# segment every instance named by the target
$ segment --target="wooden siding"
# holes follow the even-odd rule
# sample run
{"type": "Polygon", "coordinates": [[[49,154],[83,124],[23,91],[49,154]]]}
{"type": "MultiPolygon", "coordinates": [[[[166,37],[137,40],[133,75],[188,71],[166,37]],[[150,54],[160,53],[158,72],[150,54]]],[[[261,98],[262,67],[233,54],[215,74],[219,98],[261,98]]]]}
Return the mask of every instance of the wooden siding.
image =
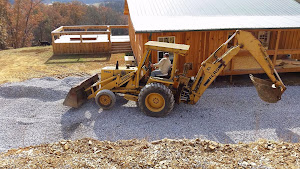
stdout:
{"type": "MultiPolygon", "coordinates": [[[[300,49],[300,29],[296,31],[282,31],[281,33],[279,45],[279,49],[300,49]]],[[[292,55],[292,58],[300,60],[300,53],[292,55]]]]}
{"type": "MultiPolygon", "coordinates": [[[[188,53],[185,57],[179,57],[179,71],[182,72],[183,66],[184,63],[189,62],[193,63],[193,70],[189,72],[188,76],[195,76],[202,62],[212,54],[221,44],[225,42],[228,38],[229,32],[235,32],[231,30],[211,31],[203,31],[181,32],[146,33],[135,33],[132,23],[129,15],[129,32],[131,43],[132,48],[138,62],[139,62],[144,52],[143,44],[147,42],[149,39],[153,41],[157,41],[158,37],[175,36],[175,43],[191,45],[190,49],[188,53]]],[[[270,38],[269,47],[267,51],[269,55],[273,55],[292,54],[292,59],[300,59],[300,29],[294,30],[250,30],[257,37],[259,31],[270,31],[270,38]],[[281,32],[277,50],[276,51],[276,47],[277,35],[279,31],[281,32]]],[[[251,72],[251,69],[256,70],[252,73],[259,72],[260,67],[254,59],[249,52],[241,50],[237,56],[232,60],[233,63],[229,64],[224,70],[223,74],[230,74],[231,71],[233,75],[234,74],[244,74],[243,71],[244,69],[245,74],[251,72]]],[[[152,62],[156,63],[158,59],[157,52],[152,52],[152,62]]],[[[300,71],[300,66],[297,68],[293,67],[290,71],[300,71]]],[[[224,49],[221,53],[225,53],[224,49]]]]}
{"type": "Polygon", "coordinates": [[[87,54],[104,53],[108,53],[110,52],[109,43],[101,42],[99,43],[53,43],[53,53],[56,54],[87,54]]]}
{"type": "Polygon", "coordinates": [[[129,13],[128,5],[127,0],[125,0],[124,3],[124,15],[128,15],[129,13]]]}

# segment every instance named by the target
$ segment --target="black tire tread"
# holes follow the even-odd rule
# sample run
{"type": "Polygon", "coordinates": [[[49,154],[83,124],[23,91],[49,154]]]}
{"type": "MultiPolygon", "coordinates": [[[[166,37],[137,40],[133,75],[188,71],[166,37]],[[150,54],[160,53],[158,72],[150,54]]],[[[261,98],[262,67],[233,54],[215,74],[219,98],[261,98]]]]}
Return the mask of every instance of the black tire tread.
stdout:
{"type": "Polygon", "coordinates": [[[169,114],[172,110],[174,106],[175,100],[172,92],[169,88],[164,85],[160,83],[149,83],[151,84],[147,84],[140,92],[138,98],[138,104],[142,112],[143,112],[147,115],[153,117],[163,117],[169,114]],[[154,92],[162,94],[165,94],[166,98],[165,99],[166,107],[160,112],[152,112],[149,110],[147,108],[143,100],[145,100],[146,95],[150,93],[154,93],[154,92]]]}

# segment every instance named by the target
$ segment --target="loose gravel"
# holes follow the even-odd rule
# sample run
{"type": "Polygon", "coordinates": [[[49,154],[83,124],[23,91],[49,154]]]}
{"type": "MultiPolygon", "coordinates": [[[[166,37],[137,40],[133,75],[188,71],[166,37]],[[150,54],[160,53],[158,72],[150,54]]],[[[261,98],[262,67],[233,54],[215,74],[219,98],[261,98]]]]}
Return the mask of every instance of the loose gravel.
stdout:
{"type": "Polygon", "coordinates": [[[137,138],[140,139],[144,138],[150,141],[165,138],[175,139],[188,138],[198,138],[207,139],[223,143],[251,142],[262,138],[270,140],[279,140],[295,142],[299,142],[300,136],[300,106],[299,102],[300,90],[300,86],[288,86],[287,90],[282,97],[282,100],[275,104],[266,103],[261,101],[258,96],[254,87],[209,88],[196,105],[184,105],[186,104],[175,105],[174,109],[167,117],[161,118],[155,118],[146,116],[139,110],[134,102],[125,100],[121,97],[117,97],[117,102],[113,109],[109,110],[105,110],[99,109],[94,100],[90,100],[78,109],[68,107],[61,105],[70,88],[86,78],[80,77],[69,77],[62,79],[49,78],[33,79],[18,83],[8,83],[0,85],[0,152],[15,148],[54,142],[64,139],[67,140],[74,140],[88,137],[100,140],[107,140],[112,141],[137,138]]]}

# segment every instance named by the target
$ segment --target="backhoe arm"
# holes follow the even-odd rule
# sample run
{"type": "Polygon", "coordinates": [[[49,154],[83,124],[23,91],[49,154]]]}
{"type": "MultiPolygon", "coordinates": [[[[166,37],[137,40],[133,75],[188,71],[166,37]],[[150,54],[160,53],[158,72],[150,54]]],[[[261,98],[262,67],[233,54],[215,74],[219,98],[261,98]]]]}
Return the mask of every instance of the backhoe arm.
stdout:
{"type": "Polygon", "coordinates": [[[238,31],[236,37],[238,41],[239,46],[244,49],[249,51],[251,54],[256,60],[268,76],[272,82],[277,86],[275,87],[281,87],[285,90],[286,88],[282,81],[281,80],[276,70],[275,69],[273,64],[265,50],[265,49],[260,42],[260,41],[255,38],[250,32],[242,31],[238,31]],[[274,74],[275,72],[275,76],[274,74]]]}
{"type": "Polygon", "coordinates": [[[286,89],[285,85],[284,85],[279,76],[272,63],[260,42],[249,32],[243,31],[237,31],[209,57],[202,63],[194,82],[189,90],[189,91],[182,94],[182,98],[190,98],[186,100],[182,99],[181,100],[189,103],[190,104],[195,104],[200,98],[204,92],[216,78],[224,69],[232,59],[241,49],[245,49],[249,51],[253,56],[262,68],[266,73],[272,82],[270,82],[260,79],[253,77],[251,74],[250,77],[259,93],[259,95],[264,101],[271,102],[276,102],[280,99],[282,94],[286,89]],[[227,51],[220,57],[216,56],[220,50],[226,47],[228,42],[232,40],[235,36],[236,37],[238,44],[227,51]],[[271,92],[274,95],[267,95],[271,92]],[[185,95],[189,92],[188,96],[185,95]],[[258,90],[263,90],[262,92],[258,90]]]}

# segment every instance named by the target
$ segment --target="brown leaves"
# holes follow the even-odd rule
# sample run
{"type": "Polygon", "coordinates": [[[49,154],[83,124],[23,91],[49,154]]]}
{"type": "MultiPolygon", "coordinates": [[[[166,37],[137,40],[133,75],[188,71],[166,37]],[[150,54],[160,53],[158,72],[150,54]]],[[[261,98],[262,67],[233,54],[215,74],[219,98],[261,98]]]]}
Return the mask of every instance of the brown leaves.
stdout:
{"type": "MultiPolygon", "coordinates": [[[[0,0],[0,48],[10,47],[19,48],[38,44],[38,40],[51,42],[51,31],[61,26],[74,25],[123,25],[127,24],[127,16],[123,15],[122,8],[117,11],[115,9],[102,5],[98,6],[88,5],[78,1],[74,1],[66,3],[55,2],[50,5],[42,3],[42,0],[14,0],[14,3],[8,3],[8,0],[0,0]]],[[[118,3],[109,3],[109,6],[113,4],[118,5],[118,3]]]]}
{"type": "Polygon", "coordinates": [[[114,142],[93,140],[94,139],[83,139],[75,141],[65,140],[51,144],[47,144],[38,146],[33,146],[16,150],[10,150],[6,153],[0,154],[0,168],[5,167],[17,167],[21,168],[25,167],[36,168],[38,167],[43,168],[49,167],[62,168],[76,168],[80,167],[89,168],[295,168],[300,165],[300,143],[290,143],[261,140],[257,142],[246,144],[242,143],[238,144],[222,144],[212,141],[196,139],[192,140],[185,139],[181,140],[176,140],[166,139],[150,142],[143,140],[127,140],[114,142]]]}
{"type": "Polygon", "coordinates": [[[8,12],[9,14],[9,31],[11,35],[10,36],[9,43],[15,48],[23,47],[27,46],[31,46],[31,41],[33,37],[33,31],[38,25],[41,20],[42,20],[43,16],[41,9],[41,0],[15,0],[10,9],[8,12]]]}

